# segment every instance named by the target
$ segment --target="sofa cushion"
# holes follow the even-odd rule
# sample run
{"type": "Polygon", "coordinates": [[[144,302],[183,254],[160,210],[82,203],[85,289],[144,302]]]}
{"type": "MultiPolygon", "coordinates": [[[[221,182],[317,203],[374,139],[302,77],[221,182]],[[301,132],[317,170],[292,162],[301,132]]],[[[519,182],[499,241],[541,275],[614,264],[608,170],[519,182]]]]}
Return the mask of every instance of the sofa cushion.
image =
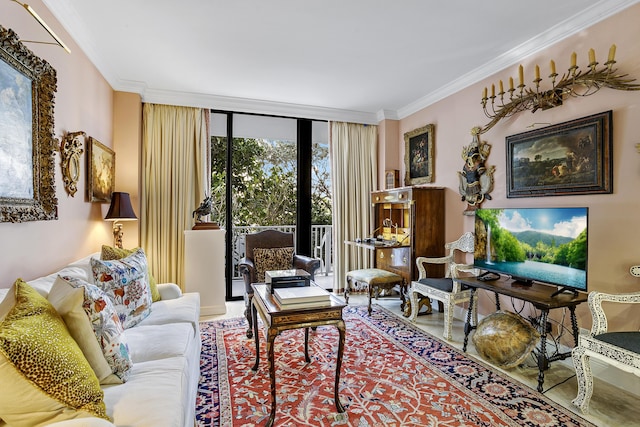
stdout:
{"type": "MultiPolygon", "coordinates": [[[[103,245],[101,252],[101,260],[118,260],[126,257],[130,255],[135,252],[139,248],[130,249],[126,249],[114,247],[103,245]]],[[[153,302],[159,301],[161,298],[160,294],[157,288],[157,282],[153,275],[148,270],[149,284],[151,290],[152,298],[153,302]]]]}
{"type": "Polygon", "coordinates": [[[47,300],[22,280],[18,279],[0,305],[0,400],[0,412],[4,421],[11,426],[38,426],[68,419],[95,416],[107,419],[106,410],[98,379],[76,343],[70,335],[61,317],[47,300]]]}
{"type": "Polygon", "coordinates": [[[78,344],[102,384],[117,384],[126,381],[132,364],[126,337],[117,313],[110,299],[101,289],[81,279],[68,277],[58,277],[49,294],[48,299],[62,317],[72,336],[78,344]]]}
{"type": "Polygon", "coordinates": [[[194,333],[192,326],[188,323],[169,323],[171,324],[143,326],[139,325],[133,328],[129,328],[125,332],[127,339],[131,344],[131,357],[134,364],[149,361],[180,356],[184,356],[193,345],[193,341],[197,338],[194,333]]]}
{"type": "Polygon", "coordinates": [[[148,271],[146,257],[142,249],[138,248],[134,253],[120,260],[99,260],[92,257],[91,262],[95,284],[105,292],[114,304],[124,328],[128,328],[136,325],[150,314],[152,301],[148,278],[148,271]]]}
{"type": "Polygon", "coordinates": [[[253,257],[256,270],[256,278],[258,282],[265,282],[265,271],[290,269],[293,264],[293,259],[294,247],[282,247],[280,248],[253,248],[253,257]]]}
{"type": "Polygon", "coordinates": [[[190,368],[188,359],[184,357],[175,357],[139,363],[135,363],[129,381],[123,384],[104,387],[105,401],[110,415],[118,426],[154,427],[163,426],[192,426],[195,406],[195,393],[197,389],[198,374],[193,372],[190,368]]]}
{"type": "Polygon", "coordinates": [[[195,332],[199,331],[198,325],[200,314],[200,297],[199,293],[191,292],[183,294],[180,298],[167,300],[163,300],[153,303],[153,309],[151,314],[139,323],[136,327],[154,325],[163,325],[173,323],[189,323],[195,332]]]}

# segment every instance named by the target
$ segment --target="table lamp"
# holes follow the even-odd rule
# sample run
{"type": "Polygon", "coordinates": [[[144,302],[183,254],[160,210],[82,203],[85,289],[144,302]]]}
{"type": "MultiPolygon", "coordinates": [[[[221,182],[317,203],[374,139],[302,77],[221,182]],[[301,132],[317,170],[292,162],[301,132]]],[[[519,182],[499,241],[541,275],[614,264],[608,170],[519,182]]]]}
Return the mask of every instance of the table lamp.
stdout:
{"type": "Polygon", "coordinates": [[[125,221],[136,220],[137,218],[132,207],[129,193],[121,192],[112,192],[111,203],[107,215],[105,216],[105,220],[113,221],[113,226],[114,246],[122,249],[122,239],[123,237],[122,224],[117,221],[125,221]]]}

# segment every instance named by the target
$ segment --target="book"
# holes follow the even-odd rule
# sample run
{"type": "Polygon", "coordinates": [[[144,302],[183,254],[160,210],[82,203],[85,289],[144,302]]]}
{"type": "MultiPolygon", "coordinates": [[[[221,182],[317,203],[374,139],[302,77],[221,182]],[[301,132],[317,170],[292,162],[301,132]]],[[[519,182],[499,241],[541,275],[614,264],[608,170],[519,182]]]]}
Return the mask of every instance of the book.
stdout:
{"type": "Polygon", "coordinates": [[[331,306],[331,300],[327,300],[311,302],[286,303],[282,303],[275,298],[274,299],[275,303],[280,307],[280,309],[286,310],[293,309],[300,309],[320,307],[327,307],[331,306]]]}
{"type": "Polygon", "coordinates": [[[281,288],[273,290],[274,297],[279,304],[286,305],[306,303],[325,302],[325,303],[330,301],[330,293],[324,289],[317,286],[309,286],[305,287],[281,288]]]}
{"type": "Polygon", "coordinates": [[[269,283],[281,281],[292,281],[309,280],[310,274],[304,270],[300,269],[290,269],[286,270],[270,270],[265,272],[265,283],[269,284],[269,283]]]}

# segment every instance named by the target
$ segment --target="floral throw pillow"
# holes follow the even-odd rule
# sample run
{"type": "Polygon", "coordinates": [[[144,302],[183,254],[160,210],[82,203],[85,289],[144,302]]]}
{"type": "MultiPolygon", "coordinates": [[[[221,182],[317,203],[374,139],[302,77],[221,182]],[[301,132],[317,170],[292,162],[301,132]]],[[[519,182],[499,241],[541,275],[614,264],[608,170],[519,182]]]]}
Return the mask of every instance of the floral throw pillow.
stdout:
{"type": "Polygon", "coordinates": [[[125,382],[128,378],[132,363],[124,330],[117,313],[109,297],[98,287],[81,279],[68,277],[58,277],[54,283],[48,298],[62,317],[72,336],[79,345],[97,376],[101,384],[116,384],[125,382]]]}
{"type": "Polygon", "coordinates": [[[254,256],[254,263],[256,270],[257,282],[265,282],[265,271],[278,270],[291,269],[293,264],[293,259],[294,247],[282,247],[280,248],[254,248],[253,252],[254,256]]]}
{"type": "Polygon", "coordinates": [[[152,298],[148,280],[148,272],[146,256],[143,249],[139,248],[130,255],[119,260],[100,260],[92,258],[91,263],[95,284],[107,294],[111,300],[125,329],[133,327],[149,315],[151,311],[152,298]]]}

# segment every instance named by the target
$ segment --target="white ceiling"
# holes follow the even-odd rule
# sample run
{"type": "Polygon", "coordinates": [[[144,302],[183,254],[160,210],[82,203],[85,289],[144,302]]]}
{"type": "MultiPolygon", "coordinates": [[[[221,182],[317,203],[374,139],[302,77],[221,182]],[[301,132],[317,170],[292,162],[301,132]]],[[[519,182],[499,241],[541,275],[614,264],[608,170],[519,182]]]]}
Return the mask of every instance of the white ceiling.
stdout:
{"type": "Polygon", "coordinates": [[[457,0],[437,1],[415,0],[154,0],[43,0],[47,6],[115,90],[140,93],[145,102],[198,106],[219,109],[367,123],[376,123],[383,118],[398,119],[405,117],[538,51],[635,3],[640,0],[457,0]]]}

